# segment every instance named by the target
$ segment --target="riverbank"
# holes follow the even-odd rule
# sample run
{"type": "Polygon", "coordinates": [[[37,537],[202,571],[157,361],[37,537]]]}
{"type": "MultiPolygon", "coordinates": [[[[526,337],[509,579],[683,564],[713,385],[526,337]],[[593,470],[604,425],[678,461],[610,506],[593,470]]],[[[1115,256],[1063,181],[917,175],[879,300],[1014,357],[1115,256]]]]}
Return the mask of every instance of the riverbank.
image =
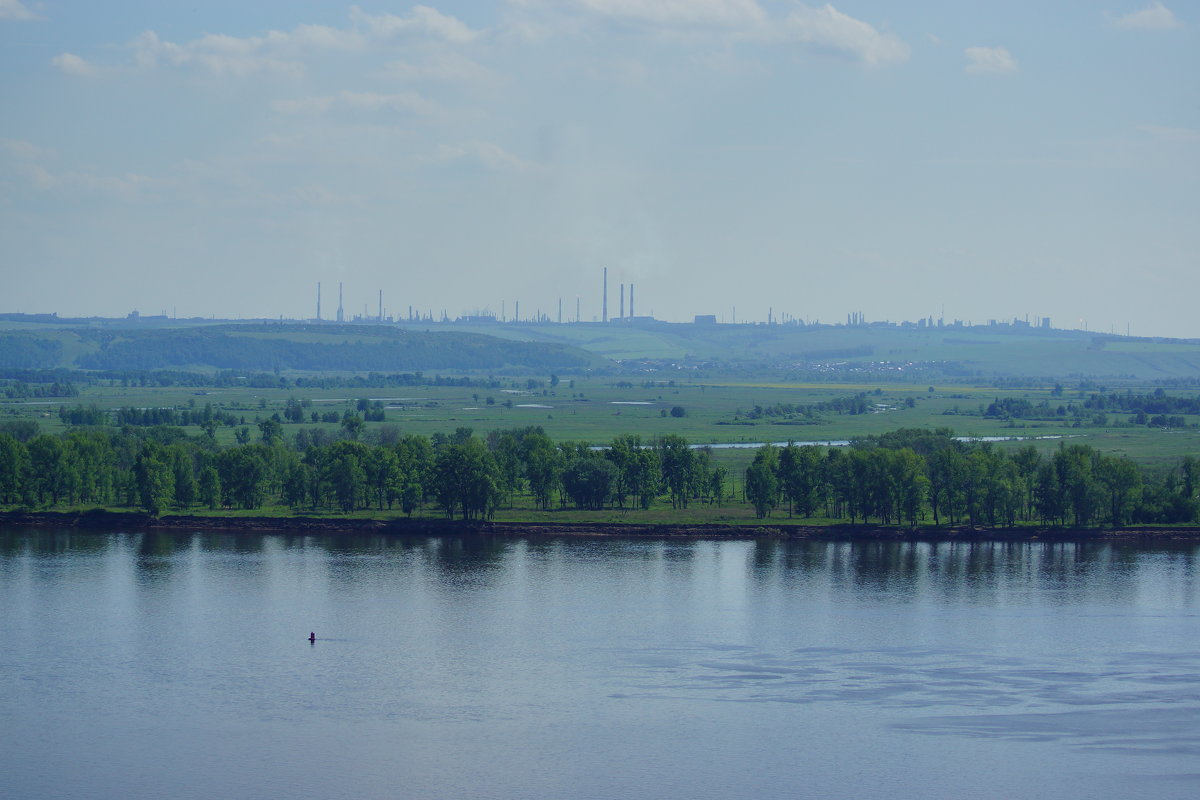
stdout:
{"type": "Polygon", "coordinates": [[[153,515],[98,510],[77,512],[0,511],[0,525],[135,531],[156,530],[335,535],[344,534],[374,534],[407,536],[476,535],[507,536],[603,536],[659,538],[749,538],[768,537],[827,540],[898,541],[1200,541],[1200,526],[1090,529],[1038,527],[995,528],[947,527],[908,527],[846,524],[822,526],[783,523],[747,526],[731,524],[660,524],[560,522],[506,522],[395,518],[391,519],[243,516],[153,515]]]}

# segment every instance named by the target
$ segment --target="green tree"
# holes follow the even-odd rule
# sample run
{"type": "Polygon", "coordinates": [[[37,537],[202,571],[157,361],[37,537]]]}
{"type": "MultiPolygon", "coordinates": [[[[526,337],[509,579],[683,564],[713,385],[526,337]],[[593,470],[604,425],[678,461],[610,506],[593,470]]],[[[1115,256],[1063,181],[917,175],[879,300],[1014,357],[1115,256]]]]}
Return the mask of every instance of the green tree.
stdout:
{"type": "Polygon", "coordinates": [[[383,510],[385,502],[390,509],[394,500],[402,493],[403,476],[398,458],[392,449],[383,446],[369,449],[363,463],[366,479],[379,510],[383,510]]]}
{"type": "Polygon", "coordinates": [[[397,443],[394,449],[396,453],[403,478],[402,497],[402,507],[407,515],[419,507],[420,503],[430,492],[428,488],[432,483],[433,453],[429,440],[425,437],[410,434],[397,443]]]}
{"type": "Polygon", "coordinates": [[[299,423],[303,421],[304,415],[304,410],[302,404],[294,397],[289,397],[285,404],[284,413],[284,418],[292,423],[299,423]]]}
{"type": "Polygon", "coordinates": [[[506,431],[498,434],[493,443],[489,443],[498,467],[501,491],[506,501],[511,508],[514,495],[520,490],[522,485],[523,465],[521,444],[516,434],[510,431],[506,431]]]}
{"type": "Polygon", "coordinates": [[[657,445],[663,482],[670,497],[673,509],[687,508],[690,489],[692,485],[695,466],[695,457],[685,437],[674,434],[667,434],[658,440],[657,445]]]}
{"type": "Polygon", "coordinates": [[[528,434],[522,440],[523,459],[531,493],[538,508],[545,510],[549,508],[554,493],[560,485],[564,459],[550,438],[543,432],[539,430],[528,434]]]}
{"type": "Polygon", "coordinates": [[[635,434],[623,434],[614,438],[604,455],[615,466],[615,473],[612,491],[614,499],[619,507],[624,508],[628,496],[633,493],[632,484],[636,474],[638,451],[642,449],[641,442],[641,437],[635,434]]]}
{"type": "Polygon", "coordinates": [[[340,508],[344,512],[352,512],[357,508],[366,483],[366,475],[358,460],[352,453],[342,452],[333,455],[329,468],[330,482],[332,486],[340,508]]]}
{"type": "Polygon", "coordinates": [[[949,524],[955,525],[964,505],[963,487],[966,471],[965,457],[958,446],[940,448],[929,456],[926,463],[929,504],[935,525],[940,525],[942,516],[948,518],[949,524]]]}
{"type": "Polygon", "coordinates": [[[1034,488],[1034,500],[1036,512],[1043,524],[1065,524],[1067,509],[1066,498],[1054,463],[1044,461],[1038,468],[1034,488]]]}
{"type": "Polygon", "coordinates": [[[906,519],[910,526],[915,526],[923,515],[924,501],[929,492],[929,481],[925,469],[925,461],[912,449],[904,448],[893,452],[891,467],[893,485],[897,487],[897,496],[898,518],[906,519]]]}
{"type": "Polygon", "coordinates": [[[361,434],[365,424],[363,418],[349,411],[347,411],[341,420],[341,424],[345,437],[351,440],[357,440],[361,434]]]}
{"type": "Polygon", "coordinates": [[[308,489],[310,478],[310,467],[298,458],[291,458],[285,467],[282,482],[281,498],[284,503],[295,509],[303,507],[308,496],[308,489]]]}
{"type": "Polygon", "coordinates": [[[217,459],[217,465],[223,505],[247,509],[259,508],[265,500],[268,467],[267,448],[257,444],[247,444],[227,449],[220,452],[217,459]]]}
{"type": "Polygon", "coordinates": [[[1072,524],[1078,527],[1085,527],[1092,524],[1102,503],[1101,491],[1095,476],[1095,463],[1099,454],[1087,445],[1072,445],[1067,447],[1060,447],[1053,457],[1053,463],[1066,500],[1067,507],[1071,514],[1072,524]]]}
{"type": "Polygon", "coordinates": [[[215,465],[208,463],[200,469],[198,484],[198,490],[200,502],[211,510],[217,508],[221,501],[222,493],[219,474],[215,465]]]}
{"type": "Polygon", "coordinates": [[[197,485],[194,472],[194,460],[191,452],[185,445],[177,444],[170,447],[166,454],[172,470],[173,500],[174,505],[180,509],[185,509],[191,506],[197,500],[197,485]]]}
{"type": "Polygon", "coordinates": [[[812,445],[800,446],[790,443],[779,451],[778,478],[781,491],[789,505],[789,515],[796,513],[803,517],[811,517],[820,500],[822,482],[821,475],[821,449],[812,445]]]}
{"type": "Polygon", "coordinates": [[[261,433],[261,441],[268,446],[273,446],[282,441],[283,435],[283,431],[281,423],[277,420],[273,418],[267,418],[257,422],[261,433]]]}
{"type": "Polygon", "coordinates": [[[68,495],[75,473],[73,465],[68,462],[62,440],[55,436],[42,434],[30,439],[26,445],[30,464],[28,484],[35,502],[42,505],[56,505],[68,495]]]}
{"type": "Polygon", "coordinates": [[[115,482],[116,456],[111,443],[111,435],[108,431],[96,430],[71,430],[63,437],[67,460],[74,465],[77,480],[75,488],[77,499],[81,502],[102,505],[112,501],[115,482]]]}
{"type": "Polygon", "coordinates": [[[617,477],[618,470],[613,463],[598,453],[592,452],[578,456],[569,462],[562,475],[563,488],[578,508],[601,510],[608,501],[617,477]]]}
{"type": "Polygon", "coordinates": [[[14,437],[7,433],[0,432],[0,505],[15,505],[22,502],[27,485],[30,458],[26,447],[14,437]]]}
{"type": "Polygon", "coordinates": [[[717,465],[711,471],[709,478],[709,494],[712,500],[718,507],[722,506],[726,496],[726,492],[728,475],[728,470],[725,466],[717,465]]]}
{"type": "Polygon", "coordinates": [[[1035,501],[1034,492],[1039,468],[1041,464],[1041,456],[1033,445],[1025,445],[1017,450],[1012,456],[1012,460],[1016,468],[1018,490],[1020,494],[1020,516],[1026,521],[1033,520],[1035,511],[1035,501]]]}
{"type": "Polygon", "coordinates": [[[473,437],[461,443],[447,444],[437,453],[434,466],[434,489],[439,503],[451,519],[457,509],[465,520],[491,516],[499,500],[498,473],[494,459],[482,441],[473,437]]]}
{"type": "Polygon", "coordinates": [[[168,456],[157,443],[148,439],[144,444],[136,462],[134,471],[140,505],[145,511],[156,516],[160,515],[174,497],[174,474],[168,456]]]}
{"type": "Polygon", "coordinates": [[[769,445],[763,445],[757,452],[751,465],[746,469],[745,490],[747,500],[754,506],[756,515],[760,519],[767,517],[776,506],[779,498],[778,473],[779,448],[769,445]]]}
{"type": "Polygon", "coordinates": [[[1099,459],[1096,472],[1099,483],[1103,486],[1108,499],[1109,520],[1115,526],[1121,526],[1129,521],[1141,496],[1143,483],[1141,473],[1131,461],[1123,458],[1105,456],[1099,459]]]}

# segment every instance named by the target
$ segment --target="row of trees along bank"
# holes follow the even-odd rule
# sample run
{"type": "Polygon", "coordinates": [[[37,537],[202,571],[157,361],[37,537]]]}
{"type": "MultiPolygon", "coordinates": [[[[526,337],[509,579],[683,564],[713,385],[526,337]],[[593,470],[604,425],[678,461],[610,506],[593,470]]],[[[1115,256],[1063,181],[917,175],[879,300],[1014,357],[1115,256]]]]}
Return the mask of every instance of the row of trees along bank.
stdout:
{"type": "Polygon", "coordinates": [[[1199,519],[1200,460],[1189,457],[1172,469],[1148,471],[1126,458],[1106,455],[1088,446],[1065,444],[1046,456],[1029,445],[1008,453],[989,444],[957,442],[949,430],[904,429],[855,441],[850,448],[763,445],[742,477],[740,498],[726,468],[713,462],[711,452],[672,434],[648,442],[635,435],[619,435],[602,449],[578,442],[553,442],[539,426],[492,432],[482,439],[465,427],[450,435],[393,435],[375,443],[360,441],[354,428],[337,441],[315,428],[287,437],[278,424],[261,424],[259,439],[221,449],[209,435],[190,437],[178,427],[76,427],[61,435],[38,434],[23,440],[0,432],[0,505],[32,508],[125,506],[159,514],[171,509],[257,509],[267,505],[334,513],[394,509],[410,515],[429,509],[456,519],[490,518],[501,507],[549,509],[647,509],[660,502],[680,511],[694,504],[749,503],[760,518],[786,510],[789,516],[908,525],[925,523],[1006,526],[1022,523],[1080,526],[1194,522],[1199,519]]]}

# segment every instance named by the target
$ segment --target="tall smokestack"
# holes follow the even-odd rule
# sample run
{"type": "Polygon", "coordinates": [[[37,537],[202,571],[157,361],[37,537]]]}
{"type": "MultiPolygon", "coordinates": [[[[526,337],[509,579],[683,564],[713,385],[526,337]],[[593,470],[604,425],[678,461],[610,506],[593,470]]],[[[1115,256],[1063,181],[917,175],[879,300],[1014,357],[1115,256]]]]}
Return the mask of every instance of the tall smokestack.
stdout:
{"type": "Polygon", "coordinates": [[[342,282],[339,282],[339,301],[336,318],[339,323],[344,322],[343,301],[343,286],[342,282]]]}
{"type": "Polygon", "coordinates": [[[625,317],[625,286],[622,282],[620,285],[620,315],[619,319],[623,321],[625,317]]]}
{"type": "Polygon", "coordinates": [[[607,268],[604,268],[603,273],[603,288],[602,311],[602,321],[606,323],[608,321],[607,300],[607,268]]]}
{"type": "Polygon", "coordinates": [[[558,324],[562,324],[562,299],[561,296],[558,300],[558,321],[557,319],[558,324]]]}
{"type": "Polygon", "coordinates": [[[383,321],[382,290],[380,288],[379,292],[378,311],[378,321],[381,322],[383,321]]]}
{"type": "Polygon", "coordinates": [[[317,287],[317,297],[316,318],[317,322],[321,320],[321,284],[322,283],[318,282],[317,287]]]}

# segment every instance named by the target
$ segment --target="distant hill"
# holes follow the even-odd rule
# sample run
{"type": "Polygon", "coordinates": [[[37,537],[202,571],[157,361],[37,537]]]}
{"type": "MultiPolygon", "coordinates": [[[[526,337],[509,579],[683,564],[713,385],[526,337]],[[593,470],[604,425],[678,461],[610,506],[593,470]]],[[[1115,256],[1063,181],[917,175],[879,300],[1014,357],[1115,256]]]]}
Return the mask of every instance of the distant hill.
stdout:
{"type": "Polygon", "coordinates": [[[568,344],[620,361],[652,360],[690,364],[713,362],[726,366],[797,372],[804,376],[853,377],[853,373],[892,374],[898,379],[953,378],[990,380],[1026,377],[1121,379],[1200,379],[1200,340],[1152,339],[1073,331],[1007,326],[956,326],[922,328],[883,324],[836,326],[681,324],[639,321],[631,323],[567,325],[476,325],[469,328],[523,340],[568,344]]]}
{"type": "Polygon", "coordinates": [[[574,324],[490,323],[315,324],[260,321],[230,322],[172,320],[143,323],[127,320],[101,321],[80,325],[42,324],[0,319],[0,368],[77,368],[103,370],[210,369],[260,371],[356,372],[439,371],[542,372],[590,369],[636,375],[674,371],[701,376],[751,372],[807,381],[1000,381],[1028,379],[1092,379],[1109,382],[1200,381],[1200,340],[1155,339],[1002,325],[984,326],[911,327],[883,324],[825,326],[682,324],[649,321],[574,324]]]}
{"type": "Polygon", "coordinates": [[[42,369],[58,367],[62,359],[63,347],[59,341],[24,333],[0,334],[0,368],[9,369],[42,369]]]}
{"type": "Polygon", "coordinates": [[[295,370],[325,372],[441,370],[472,371],[535,370],[540,372],[582,369],[606,361],[574,346],[558,343],[512,341],[482,334],[451,331],[425,332],[380,326],[278,325],[238,325],[158,330],[105,330],[85,329],[72,332],[79,339],[82,351],[69,366],[102,370],[143,370],[204,367],[240,370],[295,370]]]}

